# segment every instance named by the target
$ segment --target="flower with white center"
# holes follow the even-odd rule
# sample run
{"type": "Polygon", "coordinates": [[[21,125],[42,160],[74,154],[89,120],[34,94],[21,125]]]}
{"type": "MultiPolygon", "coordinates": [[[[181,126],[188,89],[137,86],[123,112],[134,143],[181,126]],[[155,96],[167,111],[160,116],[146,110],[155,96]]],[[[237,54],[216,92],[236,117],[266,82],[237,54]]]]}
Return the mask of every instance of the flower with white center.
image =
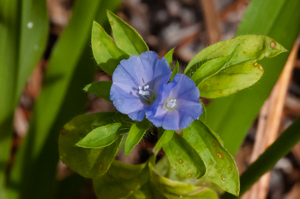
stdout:
{"type": "Polygon", "coordinates": [[[163,85],[160,89],[159,94],[157,98],[151,107],[146,113],[147,119],[152,122],[155,126],[160,127],[162,126],[165,130],[177,130],[187,128],[195,119],[199,119],[200,116],[203,112],[203,108],[199,100],[200,94],[199,90],[194,82],[188,76],[181,74],[176,74],[172,82],[163,85]]]}
{"type": "Polygon", "coordinates": [[[158,96],[159,89],[161,85],[166,84],[169,80],[171,75],[171,71],[168,63],[165,58],[159,59],[157,53],[151,51],[147,51],[138,56],[134,55],[126,60],[122,60],[115,70],[112,77],[113,82],[110,93],[110,98],[118,111],[122,113],[126,114],[133,120],[142,121],[145,115],[145,113],[150,107],[158,96]]]}

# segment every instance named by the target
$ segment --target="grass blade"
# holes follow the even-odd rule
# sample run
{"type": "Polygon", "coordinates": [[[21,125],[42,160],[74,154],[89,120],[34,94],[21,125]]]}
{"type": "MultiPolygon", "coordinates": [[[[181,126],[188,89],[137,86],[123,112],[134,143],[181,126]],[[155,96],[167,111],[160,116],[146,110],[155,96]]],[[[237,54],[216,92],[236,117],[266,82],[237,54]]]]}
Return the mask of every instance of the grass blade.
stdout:
{"type": "MultiPolygon", "coordinates": [[[[247,191],[261,176],[272,168],[280,158],[284,157],[300,140],[300,135],[299,131],[300,127],[300,118],[298,118],[288,129],[284,131],[278,139],[251,165],[248,168],[242,175],[240,179],[241,183],[241,195],[247,191]]],[[[237,198],[229,194],[225,194],[222,198],[226,199],[237,198]]]]}

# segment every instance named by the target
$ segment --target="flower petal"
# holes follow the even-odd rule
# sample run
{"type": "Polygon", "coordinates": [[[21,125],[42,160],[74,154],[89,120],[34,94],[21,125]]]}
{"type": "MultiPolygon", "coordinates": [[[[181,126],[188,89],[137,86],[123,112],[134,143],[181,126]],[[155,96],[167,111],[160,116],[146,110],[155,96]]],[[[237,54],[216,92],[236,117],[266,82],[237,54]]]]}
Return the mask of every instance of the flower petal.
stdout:
{"type": "Polygon", "coordinates": [[[158,97],[146,113],[146,117],[157,127],[163,126],[162,127],[167,130],[177,130],[187,128],[195,119],[199,119],[200,115],[204,112],[201,104],[199,100],[200,94],[198,89],[195,84],[190,78],[182,74],[178,74],[174,77],[173,81],[168,84],[165,84],[160,88],[158,97]],[[175,98],[174,108],[168,109],[165,104],[170,100],[174,100],[175,98]]]}
{"type": "Polygon", "coordinates": [[[195,82],[191,80],[188,76],[181,74],[176,74],[174,77],[173,81],[177,82],[177,85],[174,87],[170,93],[170,97],[173,98],[177,98],[182,95],[183,95],[190,90],[196,88],[196,86],[195,82]]]}
{"type": "Polygon", "coordinates": [[[121,88],[116,85],[113,84],[111,88],[110,97],[110,98],[113,102],[113,103],[117,110],[121,112],[121,113],[128,114],[131,119],[135,120],[142,121],[144,117],[144,113],[147,109],[149,106],[145,104],[137,97],[128,93],[121,88]],[[143,114],[142,115],[142,116],[139,115],[143,114]]]}
{"type": "Polygon", "coordinates": [[[141,121],[148,110],[155,99],[157,98],[159,89],[161,85],[167,83],[171,75],[170,67],[165,59],[158,59],[157,53],[151,51],[147,51],[138,56],[134,55],[126,60],[122,60],[115,70],[112,77],[113,83],[110,93],[110,98],[113,102],[117,110],[122,113],[127,114],[131,119],[141,121]]]}

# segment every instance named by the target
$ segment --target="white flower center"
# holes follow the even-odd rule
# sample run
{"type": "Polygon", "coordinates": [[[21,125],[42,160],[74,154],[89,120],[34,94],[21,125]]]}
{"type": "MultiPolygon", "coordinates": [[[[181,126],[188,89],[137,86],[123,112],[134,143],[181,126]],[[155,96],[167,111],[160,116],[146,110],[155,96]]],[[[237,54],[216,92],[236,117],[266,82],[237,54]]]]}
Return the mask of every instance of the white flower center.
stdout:
{"type": "Polygon", "coordinates": [[[168,100],[167,101],[165,106],[169,109],[173,109],[176,105],[176,101],[178,100],[174,99],[170,99],[168,100]]]}
{"type": "Polygon", "coordinates": [[[145,100],[146,100],[147,105],[148,104],[152,104],[154,100],[155,97],[154,96],[153,90],[149,88],[149,85],[144,85],[146,86],[141,86],[137,87],[139,88],[139,91],[138,92],[141,97],[145,100]]]}

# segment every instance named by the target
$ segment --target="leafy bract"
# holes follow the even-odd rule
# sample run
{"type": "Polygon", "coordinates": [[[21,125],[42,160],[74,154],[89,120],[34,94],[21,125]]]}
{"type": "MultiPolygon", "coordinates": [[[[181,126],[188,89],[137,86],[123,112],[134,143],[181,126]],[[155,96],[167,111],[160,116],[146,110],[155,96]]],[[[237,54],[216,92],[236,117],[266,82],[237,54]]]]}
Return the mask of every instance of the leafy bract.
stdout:
{"type": "Polygon", "coordinates": [[[150,123],[148,120],[144,119],[142,122],[138,122],[138,123],[132,125],[129,131],[129,133],[125,143],[125,155],[128,156],[133,148],[140,142],[146,132],[150,127],[151,124],[150,123]]]}
{"type": "Polygon", "coordinates": [[[112,75],[115,69],[119,64],[122,59],[126,59],[130,57],[124,52],[120,49],[119,49],[113,40],[98,23],[94,21],[93,24],[92,31],[92,35],[91,39],[92,47],[93,54],[96,61],[100,68],[107,73],[107,74],[112,75]]]}
{"type": "Polygon", "coordinates": [[[66,124],[61,131],[59,138],[59,149],[60,159],[68,166],[74,171],[87,178],[93,178],[102,176],[107,170],[114,159],[117,152],[123,136],[119,136],[110,146],[103,148],[98,149],[94,149],[82,148],[75,145],[75,144],[95,128],[118,121],[126,121],[127,117],[119,113],[113,112],[100,112],[93,114],[81,115],[76,117],[66,124]]]}
{"type": "Polygon", "coordinates": [[[252,85],[260,79],[263,73],[263,67],[256,62],[265,57],[271,58],[276,56],[281,53],[286,51],[286,49],[269,37],[260,35],[243,35],[245,36],[240,36],[221,42],[215,44],[206,48],[199,53],[191,60],[184,72],[193,79],[200,90],[200,94],[202,97],[215,98],[229,95],[252,85]]]}
{"type": "Polygon", "coordinates": [[[173,80],[174,76],[178,73],[179,69],[179,63],[177,60],[175,67],[173,69],[170,80],[171,82],[173,80]]]}
{"type": "Polygon", "coordinates": [[[208,198],[211,199],[217,199],[218,197],[216,193],[212,190],[208,188],[205,187],[195,186],[188,184],[171,180],[159,175],[158,174],[155,169],[151,162],[149,162],[150,174],[150,181],[152,186],[154,190],[152,193],[153,193],[155,197],[153,198],[158,199],[178,199],[182,198],[187,199],[197,199],[195,198],[204,199],[208,198]]]}
{"type": "Polygon", "coordinates": [[[105,175],[99,178],[93,178],[93,184],[95,193],[98,198],[112,199],[123,198],[127,198],[144,185],[149,179],[149,173],[148,164],[146,163],[139,165],[128,165],[124,163],[118,161],[114,161],[108,171],[105,175]]]}
{"type": "MultiPolygon", "coordinates": [[[[165,153],[169,160],[170,164],[178,173],[187,178],[198,178],[202,176],[206,173],[206,169],[204,164],[200,157],[194,149],[190,146],[188,142],[181,137],[176,134],[178,133],[173,133],[173,136],[171,140],[166,143],[162,146],[165,153]]],[[[165,131],[164,134],[166,133],[165,131]]]]}
{"type": "Polygon", "coordinates": [[[173,56],[174,48],[170,50],[165,54],[164,58],[167,60],[167,61],[170,67],[172,66],[173,56]]]}
{"type": "Polygon", "coordinates": [[[112,83],[113,82],[107,81],[96,81],[98,82],[93,82],[84,87],[83,91],[89,92],[105,99],[108,101],[112,101],[110,99],[110,90],[112,83]]]}
{"type": "Polygon", "coordinates": [[[191,125],[191,126],[183,130],[183,137],[197,152],[203,161],[207,168],[207,172],[205,176],[208,180],[212,181],[226,191],[238,196],[240,187],[239,180],[239,175],[237,167],[233,158],[223,147],[223,143],[220,142],[218,137],[202,122],[196,119],[191,125]]]}
{"type": "Polygon", "coordinates": [[[136,30],[129,25],[113,13],[111,11],[107,10],[107,14],[113,33],[114,38],[116,42],[117,46],[129,55],[138,55],[144,52],[149,50],[148,47],[142,38],[136,31],[136,30]]]}

